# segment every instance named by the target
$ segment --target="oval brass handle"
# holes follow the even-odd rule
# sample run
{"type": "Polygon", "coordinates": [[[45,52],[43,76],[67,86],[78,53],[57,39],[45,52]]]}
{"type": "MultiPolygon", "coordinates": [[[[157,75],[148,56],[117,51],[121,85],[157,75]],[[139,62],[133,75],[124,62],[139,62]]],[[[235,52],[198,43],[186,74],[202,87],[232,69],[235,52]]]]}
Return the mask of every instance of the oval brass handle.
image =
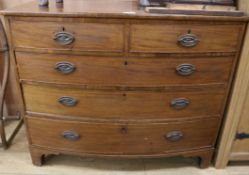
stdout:
{"type": "Polygon", "coordinates": [[[173,132],[169,132],[165,137],[168,141],[174,142],[179,141],[183,138],[183,133],[180,131],[171,131],[173,132]]]}
{"type": "Polygon", "coordinates": [[[73,73],[76,69],[75,65],[71,63],[67,62],[58,62],[60,63],[56,63],[55,68],[55,70],[59,72],[60,73],[64,74],[68,74],[73,73]]]}
{"type": "Polygon", "coordinates": [[[182,64],[178,66],[177,66],[176,70],[179,75],[183,76],[187,76],[191,75],[195,72],[196,68],[194,65],[190,64],[182,64]]]}
{"type": "Polygon", "coordinates": [[[73,34],[68,32],[62,31],[60,32],[58,32],[54,34],[54,41],[61,45],[69,45],[73,43],[75,39],[73,34]]]}
{"type": "Polygon", "coordinates": [[[187,34],[185,34],[181,36],[178,38],[178,42],[181,46],[189,48],[194,47],[199,43],[199,40],[197,36],[193,34],[189,33],[187,34]]]}
{"type": "Polygon", "coordinates": [[[64,131],[62,135],[64,139],[71,141],[75,141],[80,139],[80,135],[77,133],[73,131],[64,131]]]}
{"type": "Polygon", "coordinates": [[[188,99],[184,98],[178,98],[173,100],[172,100],[170,104],[172,108],[179,110],[182,109],[186,108],[190,103],[190,101],[188,99]]]}
{"type": "Polygon", "coordinates": [[[71,107],[76,106],[77,102],[77,100],[71,97],[64,96],[64,97],[59,98],[58,101],[59,103],[65,106],[71,107]]]}

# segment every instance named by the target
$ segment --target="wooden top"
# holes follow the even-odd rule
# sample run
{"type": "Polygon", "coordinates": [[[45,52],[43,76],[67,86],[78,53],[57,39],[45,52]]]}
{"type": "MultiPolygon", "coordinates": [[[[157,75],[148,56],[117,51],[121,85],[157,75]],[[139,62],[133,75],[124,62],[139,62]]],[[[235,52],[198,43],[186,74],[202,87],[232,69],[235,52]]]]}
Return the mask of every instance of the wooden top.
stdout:
{"type": "Polygon", "coordinates": [[[114,18],[143,18],[147,19],[152,18],[163,19],[186,20],[214,20],[235,21],[247,21],[249,17],[226,17],[214,16],[180,15],[153,14],[148,13],[139,7],[137,0],[72,0],[64,0],[64,5],[62,6],[56,5],[55,0],[50,0],[50,4],[48,8],[44,7],[39,7],[37,0],[32,2],[23,4],[19,6],[1,11],[0,10],[0,14],[4,15],[13,16],[46,16],[75,17],[98,17],[98,18],[102,17],[109,18],[109,17],[114,18]]]}

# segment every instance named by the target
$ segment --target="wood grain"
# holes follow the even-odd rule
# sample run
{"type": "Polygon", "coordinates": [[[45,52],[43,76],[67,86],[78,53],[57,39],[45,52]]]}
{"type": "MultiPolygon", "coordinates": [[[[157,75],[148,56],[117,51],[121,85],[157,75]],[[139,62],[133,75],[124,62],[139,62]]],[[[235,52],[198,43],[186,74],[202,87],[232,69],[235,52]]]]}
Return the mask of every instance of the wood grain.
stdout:
{"type": "Polygon", "coordinates": [[[240,36],[240,32],[242,29],[243,25],[233,24],[229,24],[225,25],[219,24],[214,25],[210,24],[200,23],[187,23],[159,24],[150,24],[135,24],[131,25],[131,42],[130,51],[133,52],[172,53],[181,53],[186,52],[190,53],[207,52],[235,52],[238,47],[238,40],[240,36]],[[185,48],[181,46],[177,43],[178,39],[181,35],[187,34],[189,31],[198,37],[200,42],[194,47],[190,48],[185,48]]]}
{"type": "Polygon", "coordinates": [[[45,161],[44,162],[44,158],[50,155],[70,155],[81,156],[87,158],[92,158],[92,157],[105,159],[112,158],[112,159],[117,158],[136,159],[155,158],[170,157],[179,156],[179,153],[183,157],[195,157],[195,156],[200,158],[200,168],[204,169],[209,167],[211,161],[210,161],[214,151],[214,148],[207,147],[202,149],[197,149],[179,152],[172,152],[170,153],[164,154],[139,155],[115,155],[93,154],[81,153],[72,151],[68,151],[64,150],[62,151],[51,148],[39,146],[29,146],[32,157],[32,161],[34,165],[38,166],[42,166],[45,161]]]}
{"type": "Polygon", "coordinates": [[[62,115],[75,116],[105,119],[121,119],[125,120],[148,119],[174,119],[181,118],[202,117],[216,115],[222,115],[222,111],[223,101],[225,97],[225,94],[223,90],[209,91],[209,90],[202,92],[177,92],[177,88],[174,92],[166,92],[126,91],[96,91],[68,88],[64,88],[49,86],[45,86],[39,85],[39,86],[24,84],[23,89],[24,97],[27,111],[62,115]],[[189,99],[190,105],[184,109],[180,110],[176,110],[170,106],[171,101],[178,98],[184,98],[189,99]],[[72,97],[78,101],[77,105],[74,107],[68,107],[64,106],[58,102],[58,99],[64,96],[72,97]]]}
{"type": "Polygon", "coordinates": [[[173,57],[155,58],[140,58],[138,57],[126,59],[122,57],[108,57],[86,56],[51,54],[38,54],[18,52],[17,51],[16,56],[20,78],[20,79],[26,81],[38,81],[62,84],[60,83],[69,84],[84,85],[107,86],[152,87],[187,85],[195,86],[201,84],[226,84],[230,77],[230,74],[234,60],[233,57],[200,57],[196,58],[188,57],[177,58],[173,57]],[[55,70],[55,65],[61,62],[70,63],[76,67],[75,71],[69,74],[64,74],[55,70]],[[176,68],[181,65],[186,63],[194,66],[196,70],[192,75],[184,76],[177,74],[176,68]]]}
{"type": "MultiPolygon", "coordinates": [[[[246,101],[244,103],[244,107],[241,116],[240,122],[238,126],[237,133],[249,133],[249,127],[248,125],[249,121],[248,112],[249,114],[249,109],[247,108],[249,105],[249,93],[246,96],[246,101]]],[[[235,140],[233,144],[232,150],[232,154],[241,153],[247,154],[249,153],[249,149],[248,144],[249,146],[249,139],[246,139],[242,140],[235,140]]],[[[248,92],[249,92],[249,88],[248,87],[248,92]]],[[[249,156],[248,159],[249,161],[249,156]]]]}
{"type": "Polygon", "coordinates": [[[121,24],[114,24],[110,25],[101,23],[81,23],[67,22],[69,23],[59,22],[55,23],[51,22],[39,22],[15,21],[11,21],[13,39],[13,43],[14,47],[35,48],[47,48],[63,50],[72,50],[95,51],[105,51],[122,52],[124,45],[124,37],[123,39],[124,31],[124,26],[121,24]],[[62,28],[64,28],[65,32],[69,32],[74,36],[75,40],[72,44],[66,45],[60,45],[54,41],[54,34],[62,31],[62,28]],[[32,35],[29,34],[32,33],[32,35]]]}
{"type": "MultiPolygon", "coordinates": [[[[239,124],[243,117],[247,118],[247,116],[242,115],[244,111],[247,111],[248,107],[245,106],[247,99],[248,95],[249,79],[248,75],[249,65],[248,57],[249,53],[249,39],[248,41],[249,36],[248,33],[249,31],[247,27],[247,32],[244,43],[237,74],[231,99],[230,105],[228,106],[228,110],[219,142],[219,146],[218,151],[216,157],[215,168],[222,169],[226,167],[230,159],[234,159],[239,160],[240,158],[244,159],[244,156],[241,156],[237,151],[237,156],[234,156],[232,150],[236,133],[239,129],[238,128],[239,124]]],[[[241,0],[243,1],[239,1],[240,9],[248,13],[249,9],[249,2],[245,0],[241,0]]],[[[248,155],[247,153],[243,153],[243,155],[248,155]]],[[[245,141],[240,142],[243,144],[245,141]]]]}
{"type": "Polygon", "coordinates": [[[137,0],[92,0],[74,0],[72,4],[72,0],[64,0],[64,6],[57,6],[53,1],[50,4],[49,8],[41,8],[37,5],[37,1],[33,1],[27,4],[25,4],[12,8],[10,8],[0,12],[1,14],[11,16],[21,16],[44,17],[71,17],[75,18],[82,17],[98,18],[102,18],[106,19],[107,18],[130,19],[134,19],[134,18],[143,20],[144,19],[152,19],[175,20],[180,21],[184,20],[197,21],[245,21],[249,20],[247,16],[241,17],[230,17],[226,16],[222,17],[218,16],[204,16],[198,15],[200,16],[186,15],[170,15],[152,14],[144,12],[144,10],[138,7],[138,3],[137,0]]]}
{"type": "Polygon", "coordinates": [[[125,155],[134,154],[138,155],[145,154],[149,155],[152,154],[166,154],[171,152],[184,151],[208,147],[212,147],[214,143],[213,137],[217,130],[218,118],[213,118],[204,120],[188,121],[190,122],[167,124],[169,123],[129,124],[122,123],[116,124],[111,123],[107,124],[97,123],[88,123],[69,121],[46,119],[27,117],[27,123],[29,126],[28,130],[31,138],[31,144],[34,145],[54,148],[59,150],[76,151],[83,153],[94,154],[125,155]],[[173,131],[181,131],[183,134],[183,139],[175,142],[169,141],[164,136],[173,131]],[[63,138],[62,135],[64,131],[74,131],[80,135],[80,139],[75,141],[70,141],[63,138]],[[123,128],[126,128],[126,132],[122,132],[123,128]],[[204,122],[206,125],[202,126],[204,122]]]}
{"type": "Polygon", "coordinates": [[[209,167],[214,150],[214,146],[225,107],[228,103],[230,89],[232,84],[245,27],[248,17],[226,17],[179,15],[153,15],[138,9],[137,1],[128,1],[108,0],[104,1],[86,0],[65,0],[64,7],[51,2],[49,8],[39,8],[35,2],[1,12],[9,25],[10,41],[13,46],[12,55],[16,56],[16,60],[12,59],[13,64],[18,71],[17,76],[20,80],[27,114],[33,116],[25,118],[28,131],[32,158],[34,165],[42,165],[41,156],[51,154],[63,154],[120,157],[134,158],[176,156],[196,156],[201,158],[201,168],[209,167]],[[195,34],[201,42],[195,47],[186,49],[177,44],[178,37],[188,33],[195,34]],[[71,33],[75,38],[74,43],[67,46],[60,46],[54,42],[54,33],[62,30],[71,33]],[[71,74],[63,76],[54,71],[54,65],[59,61],[71,62],[77,66],[75,71],[71,74]],[[179,77],[175,71],[176,66],[183,63],[194,64],[197,69],[193,75],[186,77],[179,77]],[[185,137],[179,142],[169,144],[162,138],[168,131],[182,130],[185,137]],[[82,137],[79,142],[69,143],[62,139],[61,131],[76,129],[82,137]],[[177,98],[186,98],[190,102],[188,106],[181,110],[172,109],[170,102],[177,98]],[[77,100],[77,104],[73,107],[64,106],[58,102],[59,97],[70,96],[77,100]],[[17,60],[17,67],[13,62],[17,60]],[[151,138],[150,142],[145,138],[151,138]]]}
{"type": "MultiPolygon", "coordinates": [[[[235,0],[174,0],[173,2],[177,4],[177,3],[182,4],[187,4],[185,5],[192,4],[190,5],[195,4],[201,4],[216,5],[220,5],[235,6],[235,0]]],[[[173,1],[171,0],[149,0],[149,2],[156,3],[156,2],[163,3],[168,3],[173,1]]]]}

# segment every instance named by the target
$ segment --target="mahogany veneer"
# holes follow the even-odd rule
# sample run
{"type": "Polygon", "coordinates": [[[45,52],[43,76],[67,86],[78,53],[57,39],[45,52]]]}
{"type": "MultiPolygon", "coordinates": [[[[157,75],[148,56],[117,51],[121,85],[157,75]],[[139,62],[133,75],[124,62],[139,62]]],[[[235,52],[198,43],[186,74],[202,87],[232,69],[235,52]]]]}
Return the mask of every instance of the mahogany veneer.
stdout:
{"type": "Polygon", "coordinates": [[[225,109],[229,101],[229,96],[247,21],[247,17],[227,17],[149,14],[137,8],[137,1],[106,0],[102,2],[91,0],[65,0],[64,7],[55,6],[52,2],[49,8],[39,8],[36,2],[26,4],[16,8],[3,11],[10,38],[12,57],[16,62],[17,76],[22,89],[26,112],[26,122],[32,159],[35,165],[42,165],[42,157],[51,154],[67,154],[87,156],[138,158],[176,156],[196,156],[201,158],[201,168],[209,167],[215,146],[216,140],[225,109]]]}
{"type": "Polygon", "coordinates": [[[228,80],[229,80],[234,60],[232,56],[200,56],[196,57],[192,56],[183,56],[179,58],[172,56],[163,56],[162,58],[152,57],[147,58],[137,57],[132,57],[126,58],[122,57],[94,56],[84,56],[55,54],[41,54],[22,52],[16,52],[16,56],[17,60],[20,78],[22,81],[31,80],[55,83],[60,83],[78,85],[85,84],[95,86],[113,86],[158,87],[166,86],[210,84],[216,84],[227,85],[228,80]],[[73,64],[75,68],[74,72],[67,76],[66,77],[71,77],[65,79],[65,75],[54,69],[56,65],[61,62],[65,62],[73,64]],[[176,72],[176,68],[185,63],[190,63],[196,66],[196,71],[190,76],[181,76],[176,72]],[[44,71],[49,76],[44,76],[44,71]],[[116,76],[112,76],[114,71],[116,76]],[[209,68],[211,64],[213,68],[209,68]],[[33,73],[35,70],[36,74],[33,73]]]}
{"type": "Polygon", "coordinates": [[[43,145],[63,151],[64,150],[81,153],[107,155],[124,155],[128,157],[131,156],[149,156],[151,157],[163,154],[185,150],[200,149],[214,146],[214,138],[211,136],[216,133],[216,129],[218,124],[218,118],[214,118],[190,121],[186,122],[168,123],[161,122],[157,123],[139,123],[135,124],[109,123],[94,123],[58,120],[27,117],[29,127],[28,130],[30,132],[31,144],[39,146],[43,145]],[[79,139],[75,141],[68,141],[62,138],[62,132],[71,131],[72,129],[79,134],[79,139]],[[184,134],[184,138],[178,142],[169,141],[166,135],[173,131],[180,131],[184,134]],[[206,121],[208,124],[204,126],[201,124],[206,121]],[[112,136],[107,138],[106,136],[112,136]]]}

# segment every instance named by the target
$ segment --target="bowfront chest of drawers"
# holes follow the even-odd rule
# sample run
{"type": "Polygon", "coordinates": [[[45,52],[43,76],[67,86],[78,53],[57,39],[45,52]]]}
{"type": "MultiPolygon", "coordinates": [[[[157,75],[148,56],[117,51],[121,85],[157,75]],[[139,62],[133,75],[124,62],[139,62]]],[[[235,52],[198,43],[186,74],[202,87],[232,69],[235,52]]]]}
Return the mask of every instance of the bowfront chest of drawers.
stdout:
{"type": "Polygon", "coordinates": [[[147,14],[137,9],[137,2],[129,1],[108,0],[102,2],[86,0],[65,0],[63,8],[51,3],[49,8],[39,8],[35,2],[2,12],[4,13],[12,50],[12,62],[15,67],[23,96],[25,107],[25,117],[32,159],[35,165],[42,165],[42,157],[52,154],[69,154],[87,156],[138,158],[177,156],[195,156],[201,158],[201,168],[209,167],[225,108],[229,101],[229,95],[239,56],[247,19],[242,17],[174,16],[147,14]]]}

